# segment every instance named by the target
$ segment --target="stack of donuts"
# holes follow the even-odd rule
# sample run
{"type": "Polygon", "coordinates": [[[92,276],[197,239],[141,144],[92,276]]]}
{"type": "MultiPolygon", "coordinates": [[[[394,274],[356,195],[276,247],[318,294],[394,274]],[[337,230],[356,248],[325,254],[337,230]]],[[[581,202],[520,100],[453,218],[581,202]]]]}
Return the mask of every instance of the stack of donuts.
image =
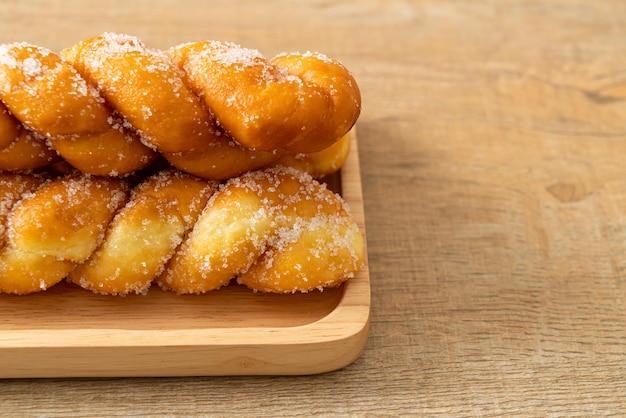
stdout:
{"type": "Polygon", "coordinates": [[[257,51],[226,42],[211,41],[182,44],[163,51],[147,47],[138,37],[107,32],[57,53],[36,45],[17,43],[0,45],[0,293],[27,294],[44,290],[65,279],[95,293],[117,295],[147,292],[153,284],[180,294],[198,294],[220,288],[234,280],[256,291],[287,293],[334,287],[352,277],[361,268],[364,256],[364,239],[344,200],[316,179],[341,169],[349,150],[349,132],[359,116],[362,101],[356,81],[342,64],[319,53],[289,53],[267,59],[257,51]]]}

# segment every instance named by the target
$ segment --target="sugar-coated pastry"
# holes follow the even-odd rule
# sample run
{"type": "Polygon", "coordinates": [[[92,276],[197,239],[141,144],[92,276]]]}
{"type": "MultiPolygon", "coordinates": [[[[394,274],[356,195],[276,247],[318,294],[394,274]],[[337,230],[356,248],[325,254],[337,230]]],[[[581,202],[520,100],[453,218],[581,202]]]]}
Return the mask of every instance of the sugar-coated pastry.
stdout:
{"type": "Polygon", "coordinates": [[[11,116],[7,108],[0,102],[0,149],[3,149],[9,146],[18,136],[21,123],[11,116]]]}
{"type": "Polygon", "coordinates": [[[245,172],[275,165],[285,153],[281,150],[267,151],[261,151],[243,147],[234,141],[224,137],[202,150],[171,153],[163,153],[164,158],[175,167],[182,171],[202,178],[218,180],[239,176],[245,172]]]}
{"type": "Polygon", "coordinates": [[[255,290],[279,293],[304,292],[319,288],[335,286],[353,276],[360,267],[363,259],[363,238],[342,199],[306,174],[293,169],[275,168],[249,172],[226,183],[213,195],[195,227],[169,262],[157,283],[179,293],[202,293],[225,286],[236,276],[239,282],[255,290]]]}
{"type": "MultiPolygon", "coordinates": [[[[119,180],[85,175],[73,175],[63,177],[47,182],[15,203],[6,217],[6,236],[4,245],[0,252],[0,291],[7,293],[25,294],[47,289],[65,278],[77,264],[84,262],[97,248],[103,240],[106,229],[114,215],[126,199],[127,187],[125,183],[119,180]]],[[[37,182],[32,178],[25,181],[28,183],[37,182]]]]}
{"type": "Polygon", "coordinates": [[[35,191],[44,183],[46,179],[40,176],[3,173],[0,173],[0,247],[4,247],[7,241],[7,222],[10,214],[16,204],[29,194],[35,191]]]}
{"type": "Polygon", "coordinates": [[[72,47],[63,50],[61,54],[88,82],[99,90],[104,98],[140,135],[144,143],[162,152],[195,151],[214,141],[215,136],[220,134],[216,129],[212,118],[200,99],[186,85],[183,79],[185,74],[161,51],[149,48],[136,37],[119,34],[106,33],[100,36],[83,41],[72,47]]]}
{"type": "Polygon", "coordinates": [[[103,244],[88,259],[69,274],[69,280],[96,293],[114,294],[143,293],[147,292],[154,278],[161,273],[165,264],[194,224],[210,196],[217,187],[215,183],[203,181],[197,178],[170,170],[156,174],[134,188],[129,201],[119,211],[107,229],[103,244]]]}
{"type": "Polygon", "coordinates": [[[153,283],[179,294],[199,294],[222,287],[235,279],[241,284],[258,291],[283,293],[308,291],[338,285],[352,277],[362,267],[364,247],[363,238],[344,201],[309,175],[293,168],[275,167],[246,173],[222,183],[198,178],[174,169],[166,169],[146,177],[120,179],[83,174],[51,175],[45,176],[0,172],[0,293],[26,294],[45,290],[67,277],[74,284],[99,294],[122,295],[133,293],[145,294],[153,283]]]}
{"type": "Polygon", "coordinates": [[[344,164],[350,150],[350,134],[348,134],[329,147],[320,151],[311,153],[300,153],[296,154],[288,153],[283,154],[274,164],[295,168],[307,173],[314,177],[320,177],[338,171],[344,164]]]}
{"type": "Polygon", "coordinates": [[[132,172],[147,166],[155,157],[154,151],[142,144],[134,131],[126,128],[126,122],[108,106],[98,90],[86,82],[75,69],[58,55],[45,48],[25,43],[0,44],[0,99],[13,115],[27,128],[48,140],[51,147],[78,169],[91,174],[106,175],[132,172]]]}
{"type": "Polygon", "coordinates": [[[169,54],[184,72],[192,87],[204,100],[216,116],[221,127],[242,145],[254,149],[268,151],[277,149],[305,153],[316,152],[329,147],[348,132],[359,115],[361,98],[356,82],[347,69],[337,62],[321,54],[282,54],[270,60],[262,56],[258,51],[227,42],[210,41],[183,44],[169,50],[169,54]]]}
{"type": "Polygon", "coordinates": [[[34,132],[28,130],[15,118],[10,113],[4,105],[0,102],[0,169],[12,171],[37,169],[48,165],[59,160],[59,156],[54,150],[49,147],[44,138],[34,132]]]}
{"type": "Polygon", "coordinates": [[[342,156],[333,154],[345,148],[336,145],[353,127],[361,111],[361,96],[356,81],[342,64],[322,54],[308,52],[281,54],[271,59],[265,58],[257,51],[227,42],[211,41],[181,44],[164,51],[148,47],[137,37],[123,34],[105,33],[70,46],[57,54],[45,48],[22,42],[0,45],[0,170],[27,170],[51,164],[59,156],[84,173],[98,175],[123,176],[147,167],[160,155],[180,170],[208,179],[226,179],[248,171],[272,166],[293,164],[319,175],[330,174],[320,169],[336,171],[342,156]],[[31,148],[34,156],[28,159],[25,154],[31,148]]]}

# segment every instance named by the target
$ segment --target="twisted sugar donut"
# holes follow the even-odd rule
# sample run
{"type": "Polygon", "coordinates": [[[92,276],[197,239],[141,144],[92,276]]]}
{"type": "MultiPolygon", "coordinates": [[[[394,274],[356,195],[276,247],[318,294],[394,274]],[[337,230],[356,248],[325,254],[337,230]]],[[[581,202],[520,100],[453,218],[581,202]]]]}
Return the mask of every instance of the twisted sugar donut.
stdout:
{"type": "Polygon", "coordinates": [[[209,197],[217,188],[216,183],[207,183],[196,178],[171,171],[164,171],[153,176],[137,186],[132,192],[131,198],[108,226],[104,242],[90,258],[70,273],[69,279],[85,288],[99,293],[114,294],[125,294],[131,292],[142,293],[147,291],[155,277],[161,273],[164,265],[196,222],[209,197]]]}
{"type": "MultiPolygon", "coordinates": [[[[99,246],[104,236],[105,229],[117,211],[126,199],[127,185],[119,180],[97,177],[73,175],[46,182],[14,204],[12,210],[6,217],[6,242],[0,253],[0,290],[5,292],[23,294],[45,289],[59,282],[79,263],[85,261],[99,246]]],[[[37,182],[31,177],[26,177],[25,188],[34,188],[29,184],[37,182]]],[[[20,183],[18,175],[11,182],[20,183]]]]}
{"type": "Polygon", "coordinates": [[[239,176],[246,172],[278,165],[292,167],[308,173],[315,177],[320,177],[338,171],[343,165],[350,149],[350,134],[347,134],[328,148],[318,152],[308,153],[288,153],[280,150],[270,151],[258,151],[243,147],[231,141],[216,142],[210,149],[194,152],[168,153],[163,155],[172,165],[185,172],[207,179],[226,179],[239,176]]]}
{"type": "Polygon", "coordinates": [[[0,103],[0,168],[11,171],[35,169],[47,166],[59,159],[58,155],[46,144],[43,138],[34,132],[25,129],[19,121],[9,114],[8,109],[0,103]]]}
{"type": "Polygon", "coordinates": [[[157,155],[140,142],[135,133],[124,128],[125,122],[108,107],[98,91],[88,84],[71,65],[47,49],[23,43],[0,45],[0,98],[13,115],[28,129],[49,140],[51,145],[63,158],[82,171],[94,174],[128,173],[147,166],[157,155]]]}
{"type": "Polygon", "coordinates": [[[183,79],[185,75],[163,52],[148,48],[137,38],[132,36],[107,33],[101,36],[83,41],[61,52],[62,57],[73,66],[91,85],[96,86],[106,101],[121,114],[128,123],[139,133],[144,142],[153,148],[163,152],[174,152],[198,150],[215,141],[215,137],[221,135],[214,125],[214,121],[206,110],[200,98],[187,87],[183,79]]]}
{"type": "Polygon", "coordinates": [[[238,282],[256,290],[281,293],[311,290],[317,288],[335,286],[352,276],[360,267],[363,257],[363,239],[343,200],[307,175],[294,169],[276,168],[251,172],[230,180],[212,197],[196,225],[179,250],[174,255],[157,281],[163,287],[181,293],[202,293],[226,285],[236,275],[238,282]]]}
{"type": "Polygon", "coordinates": [[[15,204],[24,198],[26,194],[31,193],[40,187],[46,179],[38,176],[19,175],[0,173],[0,247],[4,247],[7,241],[7,221],[12,210],[15,204]]]}
{"type": "Polygon", "coordinates": [[[159,172],[132,187],[131,180],[72,174],[48,179],[32,175],[2,174],[0,180],[0,292],[26,294],[43,290],[66,278],[85,289],[104,294],[146,293],[153,282],[178,293],[202,293],[227,284],[235,277],[243,284],[255,290],[271,292],[293,292],[338,285],[352,276],[360,268],[363,258],[363,238],[342,199],[306,174],[291,168],[276,167],[248,173],[220,185],[170,169],[159,172]]]}
{"type": "MultiPolygon", "coordinates": [[[[256,51],[232,44],[213,41],[183,44],[164,52],[146,47],[137,37],[106,33],[63,50],[60,56],[44,48],[22,43],[0,45],[0,100],[12,115],[0,108],[0,114],[7,116],[0,119],[0,149],[8,154],[17,135],[5,119],[12,116],[21,123],[32,139],[46,138],[47,144],[36,141],[43,150],[47,145],[71,164],[86,173],[101,175],[124,175],[146,167],[160,154],[178,169],[209,179],[222,179],[283,162],[300,161],[299,166],[314,167],[314,172],[341,164],[344,157],[329,151],[344,149],[333,145],[347,134],[359,116],[361,104],[360,92],[354,79],[344,66],[320,54],[282,54],[269,61],[256,51]]],[[[0,170],[28,169],[45,164],[50,155],[40,158],[37,163],[4,165],[0,154],[0,170]]]]}
{"type": "Polygon", "coordinates": [[[342,65],[321,54],[282,54],[271,60],[264,59],[258,51],[240,47],[234,44],[215,41],[183,44],[170,49],[169,53],[173,60],[185,73],[194,91],[203,97],[207,105],[216,115],[221,126],[241,144],[250,148],[262,150],[282,149],[297,152],[316,152],[328,147],[348,132],[358,117],[360,110],[360,93],[354,79],[342,65]]]}

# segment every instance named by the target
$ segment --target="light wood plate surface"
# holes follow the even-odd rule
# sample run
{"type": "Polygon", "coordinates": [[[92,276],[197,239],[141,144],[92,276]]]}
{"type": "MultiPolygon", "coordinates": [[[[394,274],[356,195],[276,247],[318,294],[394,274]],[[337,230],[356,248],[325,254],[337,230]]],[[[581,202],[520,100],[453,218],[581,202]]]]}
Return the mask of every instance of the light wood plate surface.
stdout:
{"type": "MultiPolygon", "coordinates": [[[[361,353],[366,343],[369,326],[370,302],[369,270],[366,263],[362,270],[353,278],[339,288],[305,294],[281,295],[256,293],[236,284],[201,296],[179,296],[153,287],[146,296],[113,297],[96,295],[69,284],[62,283],[42,293],[25,296],[0,295],[0,378],[39,377],[185,376],[218,375],[274,375],[313,374],[339,369],[353,362],[361,353]]],[[[328,179],[329,187],[340,189],[363,233],[365,229],[356,133],[353,129],[351,136],[351,151],[340,173],[328,179]]]]}

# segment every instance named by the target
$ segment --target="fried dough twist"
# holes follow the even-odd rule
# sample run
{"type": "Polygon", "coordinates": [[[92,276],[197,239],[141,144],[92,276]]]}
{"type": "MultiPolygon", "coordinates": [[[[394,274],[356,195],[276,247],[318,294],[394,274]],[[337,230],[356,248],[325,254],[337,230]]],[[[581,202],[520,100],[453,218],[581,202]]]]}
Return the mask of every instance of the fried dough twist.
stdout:
{"type": "Polygon", "coordinates": [[[256,51],[230,43],[214,41],[182,44],[165,51],[149,48],[135,36],[106,33],[63,50],[60,56],[45,48],[25,43],[0,45],[0,170],[28,169],[46,166],[60,156],[81,171],[91,174],[121,176],[144,168],[161,155],[180,170],[208,179],[223,179],[236,176],[248,171],[279,164],[308,169],[313,175],[323,175],[342,166],[347,150],[347,134],[358,118],[361,107],[360,91],[353,77],[343,65],[321,54],[281,54],[269,60],[256,51]]]}
{"type": "Polygon", "coordinates": [[[363,262],[364,244],[362,235],[343,200],[309,175],[291,168],[277,167],[248,173],[223,183],[203,180],[172,169],[161,171],[131,187],[129,180],[76,174],[49,179],[32,175],[0,173],[0,292],[26,294],[48,289],[64,278],[96,293],[118,295],[147,292],[153,283],[180,294],[198,294],[225,286],[233,279],[257,291],[286,293],[307,291],[338,285],[356,274],[363,262]]]}

